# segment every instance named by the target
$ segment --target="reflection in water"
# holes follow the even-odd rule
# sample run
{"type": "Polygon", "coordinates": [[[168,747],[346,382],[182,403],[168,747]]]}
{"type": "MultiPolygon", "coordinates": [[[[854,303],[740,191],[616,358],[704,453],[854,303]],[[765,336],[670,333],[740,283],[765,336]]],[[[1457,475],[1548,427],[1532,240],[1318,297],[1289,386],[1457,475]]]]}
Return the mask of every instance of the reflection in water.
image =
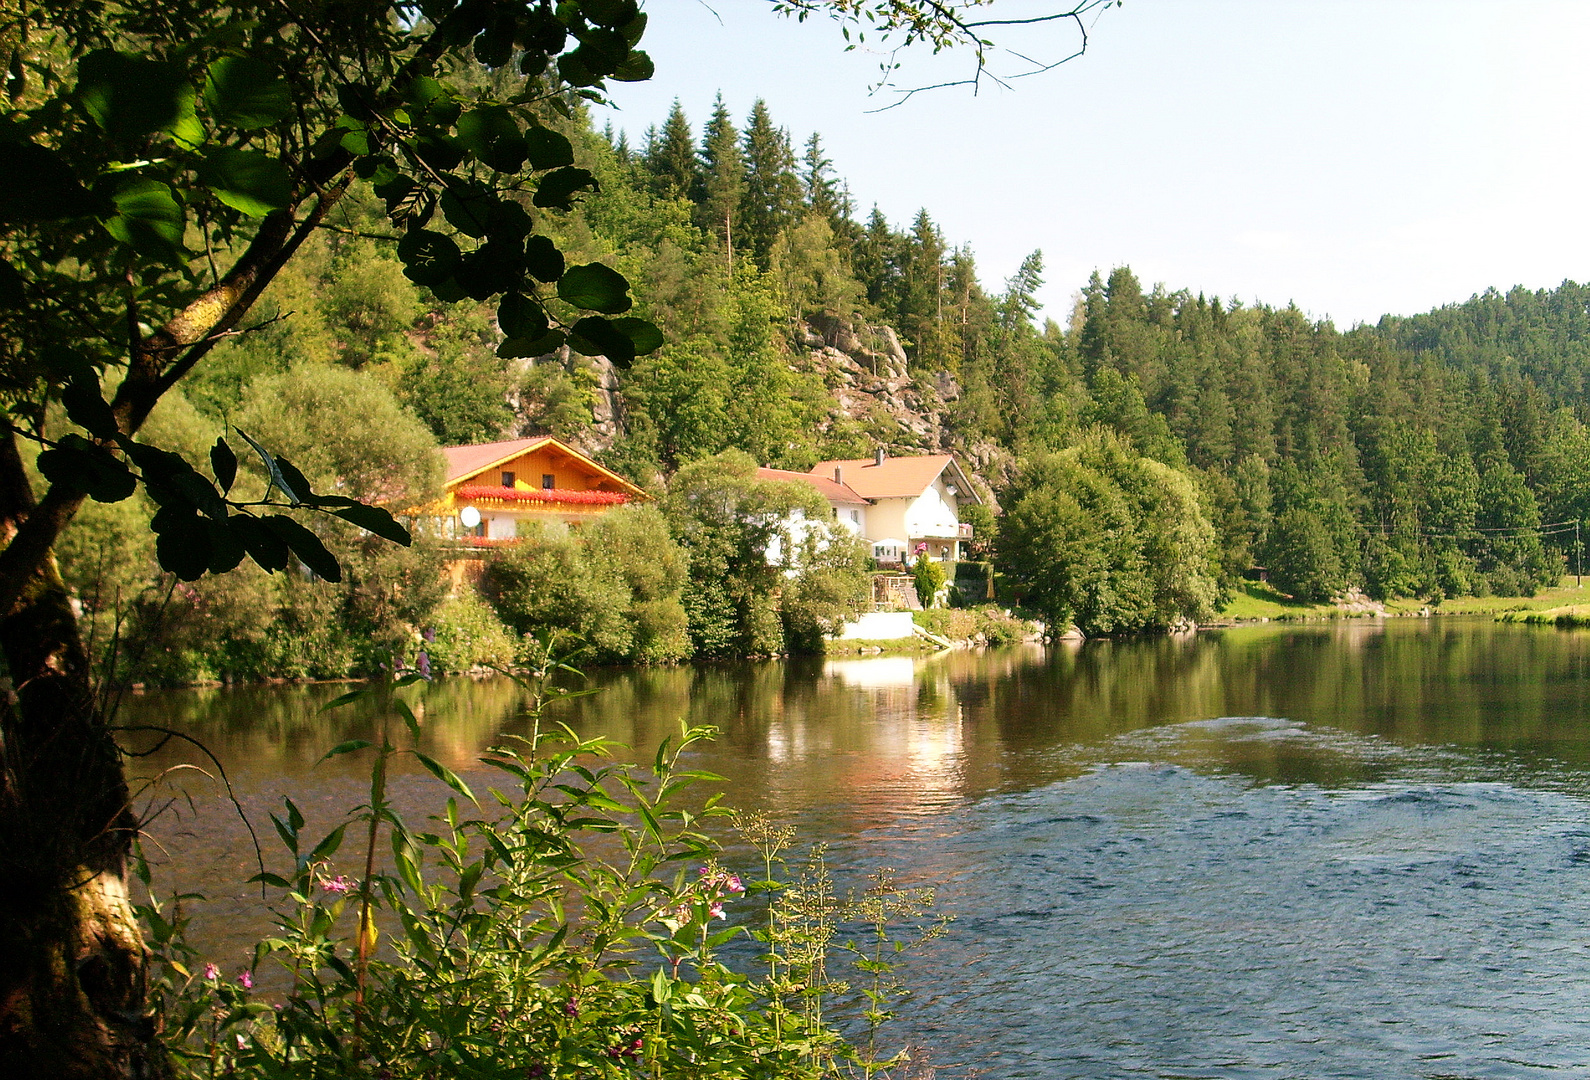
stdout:
{"type": "MultiPolygon", "coordinates": [[[[641,757],[683,723],[715,725],[722,732],[692,763],[727,776],[729,803],[772,810],[833,847],[840,868],[890,864],[915,881],[941,883],[962,924],[922,975],[930,989],[913,1021],[945,1060],[981,1061],[996,1076],[1210,1076],[1531,1075],[1535,1067],[1582,1068],[1568,1049],[1590,1043],[1577,1018],[1590,1014],[1590,960],[1578,943],[1590,839],[1583,803],[1590,745],[1590,633],[1441,619],[1236,628],[1181,637],[887,658],[602,671],[591,676],[603,693],[559,705],[556,719],[632,746],[641,757]]],[[[287,793],[325,827],[360,798],[365,765],[352,757],[314,764],[328,746],[374,732],[372,708],[317,712],[342,686],[148,693],[128,700],[126,722],[174,727],[203,741],[225,765],[248,814],[258,822],[287,793]]],[[[222,950],[242,947],[223,923],[258,903],[237,884],[254,870],[246,832],[213,790],[194,788],[194,811],[163,817],[153,831],[167,850],[165,884],[221,897],[203,932],[222,950]]],[[[507,680],[445,680],[414,699],[426,722],[423,748],[480,784],[490,782],[474,758],[503,735],[524,732],[519,689],[507,680]]],[[[412,769],[395,782],[405,814],[422,817],[441,800],[434,781],[412,769]]],[[[151,774],[186,759],[174,742],[136,763],[151,774]]]]}

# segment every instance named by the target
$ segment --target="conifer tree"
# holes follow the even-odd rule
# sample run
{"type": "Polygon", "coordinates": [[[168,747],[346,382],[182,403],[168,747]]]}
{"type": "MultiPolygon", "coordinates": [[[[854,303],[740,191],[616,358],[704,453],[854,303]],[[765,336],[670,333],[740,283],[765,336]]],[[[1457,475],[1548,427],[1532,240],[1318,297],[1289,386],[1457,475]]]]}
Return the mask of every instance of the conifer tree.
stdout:
{"type": "Polygon", "coordinates": [[[875,204],[854,247],[853,266],[857,277],[866,289],[868,301],[883,312],[893,313],[898,297],[895,253],[897,238],[881,210],[875,204]]]}
{"type": "Polygon", "coordinates": [[[837,236],[843,230],[843,223],[848,221],[850,212],[847,196],[834,180],[832,161],[825,155],[819,133],[813,132],[806,141],[800,178],[807,208],[825,217],[837,236]]]}
{"type": "Polygon", "coordinates": [[[754,104],[743,138],[745,177],[741,211],[745,247],[760,270],[768,269],[773,248],[780,232],[793,221],[802,202],[800,182],[796,175],[794,154],[786,131],[775,126],[764,101],[759,98],[754,104]]]}
{"type": "Polygon", "coordinates": [[[916,347],[913,359],[927,370],[941,370],[944,366],[948,349],[943,327],[945,280],[945,257],[948,250],[941,232],[923,207],[913,221],[912,229],[901,248],[903,293],[900,317],[903,328],[916,347]]]}
{"type": "Polygon", "coordinates": [[[702,174],[701,197],[698,201],[698,225],[716,239],[732,265],[739,226],[740,208],[745,188],[745,168],[738,131],[720,93],[715,100],[714,111],[705,128],[700,153],[702,174]]]}
{"type": "Polygon", "coordinates": [[[656,192],[665,197],[674,198],[693,197],[699,190],[701,169],[691,128],[679,101],[675,99],[662,129],[649,135],[646,150],[646,168],[653,178],[656,192]]]}

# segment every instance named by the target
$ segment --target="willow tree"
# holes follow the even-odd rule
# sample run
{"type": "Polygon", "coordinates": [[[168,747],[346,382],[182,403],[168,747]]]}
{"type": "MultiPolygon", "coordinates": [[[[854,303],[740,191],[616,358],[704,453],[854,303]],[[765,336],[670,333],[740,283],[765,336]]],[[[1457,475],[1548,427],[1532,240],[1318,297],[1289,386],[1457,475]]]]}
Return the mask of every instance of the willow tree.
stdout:
{"type": "MultiPolygon", "coordinates": [[[[302,565],[334,582],[342,572],[312,528],[316,515],[334,515],[401,544],[409,537],[385,511],[313,490],[297,468],[268,452],[269,432],[219,440],[201,467],[138,437],[149,411],[224,339],[252,331],[251,307],[316,229],[343,228],[337,206],[352,184],[366,183],[386,205],[389,239],[411,279],[443,300],[496,300],[504,357],[544,355],[565,345],[624,364],[662,344],[653,326],[632,316],[627,282],[602,264],[569,265],[545,226],[597,183],[557,127],[579,101],[600,101],[609,82],[650,78],[653,64],[639,46],[647,21],[634,0],[370,0],[288,4],[275,0],[0,0],[0,41],[8,90],[0,111],[0,514],[0,643],[7,681],[0,721],[0,1073],[59,1077],[157,1076],[168,1072],[143,995],[145,952],[128,900],[127,865],[138,825],[120,757],[52,550],[84,499],[119,502],[142,486],[159,508],[151,521],[160,565],[181,580],[226,572],[248,558],[272,572],[302,565]],[[264,500],[241,500],[231,490],[245,438],[272,477],[264,500]]],[[[971,4],[774,1],[799,18],[821,10],[900,43],[969,44],[981,73],[986,49],[971,4]]]]}

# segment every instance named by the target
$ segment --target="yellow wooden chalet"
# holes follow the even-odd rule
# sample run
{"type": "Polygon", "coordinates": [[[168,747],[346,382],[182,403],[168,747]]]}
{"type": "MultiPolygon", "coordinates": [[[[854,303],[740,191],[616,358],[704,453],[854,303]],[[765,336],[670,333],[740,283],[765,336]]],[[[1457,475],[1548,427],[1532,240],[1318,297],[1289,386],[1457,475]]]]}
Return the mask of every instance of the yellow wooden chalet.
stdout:
{"type": "Polygon", "coordinates": [[[480,548],[513,542],[522,522],[580,523],[647,496],[636,486],[576,450],[549,436],[507,441],[444,448],[445,484],[443,497],[425,511],[445,520],[444,533],[480,548]]]}

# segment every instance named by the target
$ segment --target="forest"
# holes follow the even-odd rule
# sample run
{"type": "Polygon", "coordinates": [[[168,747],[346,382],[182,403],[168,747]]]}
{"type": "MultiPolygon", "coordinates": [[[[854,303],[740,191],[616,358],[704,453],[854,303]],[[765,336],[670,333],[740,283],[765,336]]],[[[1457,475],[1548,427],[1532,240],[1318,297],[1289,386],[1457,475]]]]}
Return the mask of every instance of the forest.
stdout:
{"type": "Polygon", "coordinates": [[[1590,520],[1590,286],[1488,293],[1434,311],[1341,330],[1292,308],[1254,306],[1140,280],[1124,266],[1081,282],[1066,323],[1036,317],[1044,256],[1035,250],[1007,282],[983,283],[970,245],[948,242],[926,207],[901,224],[860,209],[817,132],[799,141],[760,103],[738,118],[720,100],[699,126],[678,106],[634,143],[577,107],[547,114],[600,186],[546,226],[569,259],[612,264],[633,283],[637,312],[661,328],[666,345],[626,366],[569,349],[531,356],[500,329],[492,305],[415,284],[392,249],[386,202],[369,186],[356,187],[260,300],[254,325],[226,342],[154,412],[149,429],[196,460],[227,425],[264,433],[318,485],[404,507],[437,489],[436,446],[549,433],[581,447],[660,497],[657,523],[615,537],[534,537],[487,568],[482,597],[447,598],[435,544],[400,550],[329,527],[325,537],[349,569],[348,589],[250,570],[178,586],[157,572],[147,498],[88,506],[62,542],[62,567],[101,643],[114,642],[128,678],[158,681],[342,675],[373,669],[430,629],[438,665],[452,669],[510,660],[519,634],[571,628],[598,662],[773,654],[810,648],[865,592],[865,559],[848,550],[806,570],[795,588],[767,568],[750,510],[703,522],[691,485],[731,491],[734,507],[799,506],[802,495],[754,481],[753,464],[804,470],[820,459],[953,450],[1002,512],[971,506],[979,559],[995,563],[1003,602],[1091,634],[1158,629],[1208,620],[1246,574],[1313,601],[1360,589],[1372,598],[1532,594],[1577,560],[1574,523],[1590,520]],[[904,353],[889,394],[854,391],[887,364],[896,339],[904,353]]]}

